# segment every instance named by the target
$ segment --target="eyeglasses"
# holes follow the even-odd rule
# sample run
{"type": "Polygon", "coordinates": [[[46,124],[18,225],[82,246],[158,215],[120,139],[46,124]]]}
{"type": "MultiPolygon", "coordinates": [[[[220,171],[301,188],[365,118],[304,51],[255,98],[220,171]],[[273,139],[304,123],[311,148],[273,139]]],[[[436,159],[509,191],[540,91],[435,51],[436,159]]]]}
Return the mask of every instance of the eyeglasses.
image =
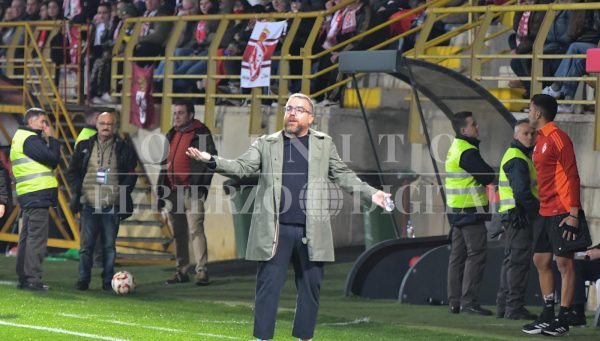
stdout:
{"type": "Polygon", "coordinates": [[[302,114],[310,114],[312,113],[308,110],[300,106],[295,106],[297,107],[291,106],[285,106],[284,108],[285,112],[290,113],[295,110],[296,114],[304,115],[302,114]]]}
{"type": "Polygon", "coordinates": [[[115,124],[111,122],[98,122],[98,125],[103,126],[112,126],[115,124]]]}

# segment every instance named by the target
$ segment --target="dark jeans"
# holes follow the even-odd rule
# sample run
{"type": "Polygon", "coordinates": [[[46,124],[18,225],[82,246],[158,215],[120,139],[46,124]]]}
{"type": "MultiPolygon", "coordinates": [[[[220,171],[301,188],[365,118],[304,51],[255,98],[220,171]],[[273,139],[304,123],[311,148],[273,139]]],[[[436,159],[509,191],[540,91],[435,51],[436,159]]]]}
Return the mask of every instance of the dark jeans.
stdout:
{"type": "Polygon", "coordinates": [[[23,225],[19,235],[18,251],[17,255],[16,270],[20,284],[30,283],[36,285],[41,283],[42,271],[42,262],[45,256],[48,236],[49,218],[48,208],[25,208],[22,213],[23,225]]]}
{"type": "Polygon", "coordinates": [[[483,222],[478,224],[461,226],[462,227],[454,227],[452,231],[452,246],[449,260],[448,275],[448,288],[447,286],[449,304],[453,307],[463,306],[464,307],[478,305],[478,296],[486,263],[487,249],[487,231],[483,222]]]}
{"type": "Polygon", "coordinates": [[[320,288],[324,273],[322,262],[313,262],[309,260],[307,245],[303,243],[304,227],[280,224],[279,241],[275,255],[272,259],[258,263],[255,307],[254,336],[260,339],[272,339],[274,335],[276,316],[280,296],[286,277],[290,261],[294,265],[297,293],[296,307],[292,335],[297,338],[308,339],[313,337],[316,322],[320,296],[320,288]]]}
{"type": "Polygon", "coordinates": [[[93,253],[96,241],[99,234],[101,241],[103,254],[102,261],[103,265],[102,278],[104,284],[110,283],[114,274],[114,264],[116,256],[116,239],[118,232],[120,219],[118,213],[118,207],[113,207],[98,209],[84,205],[81,211],[81,230],[80,253],[79,276],[79,281],[89,283],[91,279],[91,270],[93,263],[93,253]]]}

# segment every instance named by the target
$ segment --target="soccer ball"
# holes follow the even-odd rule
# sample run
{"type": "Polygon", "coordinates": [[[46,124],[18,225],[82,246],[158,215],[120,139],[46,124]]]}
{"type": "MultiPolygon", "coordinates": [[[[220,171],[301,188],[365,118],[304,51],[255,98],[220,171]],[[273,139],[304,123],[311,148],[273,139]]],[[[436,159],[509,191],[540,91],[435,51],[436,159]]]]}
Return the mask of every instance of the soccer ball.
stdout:
{"type": "Polygon", "coordinates": [[[113,277],[111,283],[114,292],[120,295],[124,295],[132,293],[135,289],[136,285],[135,284],[135,280],[132,274],[126,271],[118,271],[113,277]]]}

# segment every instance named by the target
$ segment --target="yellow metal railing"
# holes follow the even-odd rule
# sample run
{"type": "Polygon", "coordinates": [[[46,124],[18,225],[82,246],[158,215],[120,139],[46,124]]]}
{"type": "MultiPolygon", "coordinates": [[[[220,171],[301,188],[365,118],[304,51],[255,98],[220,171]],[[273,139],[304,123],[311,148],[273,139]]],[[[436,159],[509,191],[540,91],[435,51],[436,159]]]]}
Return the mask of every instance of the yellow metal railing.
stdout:
{"type": "MultiPolygon", "coordinates": [[[[284,106],[290,80],[300,80],[302,91],[314,97],[345,84],[348,80],[337,83],[318,92],[311,93],[311,84],[319,75],[337,68],[337,64],[315,73],[312,72],[312,64],[325,54],[341,49],[371,33],[384,29],[414,13],[429,8],[447,4],[449,0],[432,1],[390,21],[322,52],[313,53],[313,47],[326,17],[354,2],[353,0],[346,0],[327,11],[316,12],[220,15],[144,18],[132,18],[127,20],[113,49],[111,86],[114,96],[121,96],[122,112],[128,112],[131,99],[131,63],[141,61],[165,62],[164,76],[156,76],[163,79],[163,92],[155,92],[155,97],[161,97],[161,130],[167,130],[171,124],[170,117],[171,105],[174,98],[203,98],[205,105],[205,123],[214,130],[215,126],[214,114],[217,100],[226,99],[250,100],[251,106],[250,133],[261,133],[261,101],[267,99],[276,101],[279,107],[284,106]],[[221,61],[242,61],[242,56],[219,56],[217,52],[222,43],[227,28],[236,20],[267,20],[271,21],[284,20],[291,20],[291,24],[287,33],[283,40],[280,55],[271,58],[279,62],[279,74],[272,77],[279,81],[279,90],[277,95],[263,94],[261,88],[254,88],[247,94],[229,94],[217,92],[217,82],[222,79],[239,80],[241,75],[225,75],[217,74],[217,63],[221,61]],[[174,55],[176,45],[187,23],[200,20],[220,22],[209,48],[207,56],[178,57],[174,55]],[[141,30],[141,24],[148,23],[171,22],[173,27],[165,48],[165,55],[160,57],[134,57],[133,52],[141,30]],[[173,63],[179,61],[200,61],[207,60],[207,70],[206,74],[190,75],[173,75],[173,63]],[[205,93],[173,93],[173,79],[186,79],[203,80],[205,84],[205,93]],[[296,36],[299,26],[305,21],[311,21],[311,28],[304,45],[299,54],[294,55],[290,53],[290,47],[296,36]],[[289,62],[294,60],[302,61],[302,73],[297,75],[289,75],[289,62]],[[130,36],[125,33],[129,28],[130,36]],[[121,62],[123,67],[119,69],[121,62]]],[[[388,43],[419,30],[414,29],[399,36],[389,39],[388,43]]],[[[277,126],[282,126],[282,121],[278,119],[277,126]]]]}

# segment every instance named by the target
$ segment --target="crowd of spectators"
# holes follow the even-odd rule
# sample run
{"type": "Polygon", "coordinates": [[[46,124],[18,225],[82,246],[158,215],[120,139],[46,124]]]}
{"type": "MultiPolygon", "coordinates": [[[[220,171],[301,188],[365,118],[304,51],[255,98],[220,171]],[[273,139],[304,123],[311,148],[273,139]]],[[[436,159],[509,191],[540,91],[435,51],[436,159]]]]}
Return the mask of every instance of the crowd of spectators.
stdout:
{"type": "MultiPolygon", "coordinates": [[[[51,45],[51,60],[56,66],[85,62],[87,71],[86,86],[88,97],[94,104],[113,103],[110,86],[110,70],[114,44],[123,28],[127,30],[126,37],[132,34],[132,26],[123,24],[124,19],[133,17],[182,16],[210,14],[277,13],[328,10],[342,0],[87,0],[0,0],[0,16],[6,21],[63,20],[65,28],[54,34],[47,32],[39,34],[38,43],[40,47],[51,45]],[[89,29],[84,33],[78,31],[71,23],[87,25],[89,29]]],[[[369,29],[425,4],[427,0],[357,0],[325,18],[312,51],[317,53],[330,48],[369,29]]],[[[203,93],[205,86],[202,75],[207,72],[208,61],[196,58],[208,56],[208,49],[214,37],[219,22],[215,20],[188,21],[176,45],[174,57],[196,57],[192,59],[175,61],[173,69],[173,92],[178,93],[203,93]]],[[[558,13],[543,49],[545,54],[584,53],[586,49],[597,45],[600,39],[598,10],[564,11],[558,13]]],[[[337,48],[312,63],[312,73],[324,70],[335,64],[341,51],[366,49],[423,23],[427,15],[426,11],[415,11],[389,27],[337,48]]],[[[134,51],[134,57],[159,57],[163,55],[173,27],[173,22],[149,22],[143,24],[134,51]]],[[[530,53],[545,12],[516,12],[513,34],[509,43],[515,55],[530,53]]],[[[240,20],[231,21],[219,45],[218,54],[226,56],[242,56],[256,20],[240,20]]],[[[547,59],[544,63],[544,76],[582,76],[582,60],[547,59]]],[[[467,22],[468,17],[464,12],[446,16],[433,26],[429,39],[437,37],[467,22]]],[[[290,49],[292,55],[300,55],[315,19],[303,19],[290,49]]],[[[572,99],[578,83],[574,82],[545,83],[547,93],[559,98],[572,99]]],[[[311,92],[323,90],[341,78],[336,69],[321,73],[311,84],[311,92]]],[[[139,66],[154,65],[154,90],[160,91],[164,82],[164,62],[140,61],[139,66]]],[[[517,77],[529,77],[531,70],[531,61],[527,58],[514,58],[510,64],[517,77]]],[[[238,75],[242,66],[240,60],[218,61],[217,74],[238,75]]],[[[393,42],[384,48],[406,51],[413,47],[419,34],[415,33],[393,42]]],[[[221,92],[249,93],[249,89],[240,89],[239,81],[225,77],[217,82],[221,92]]],[[[317,102],[322,105],[336,104],[340,99],[339,88],[317,96],[317,102]]],[[[9,27],[1,30],[2,45],[11,44],[15,30],[9,27]]],[[[302,75],[302,60],[290,60],[290,74],[296,76],[302,75]]],[[[300,80],[292,80],[289,84],[290,93],[300,91],[300,80]]],[[[548,4],[553,0],[522,0],[523,4],[548,4]]],[[[511,81],[510,86],[529,88],[529,81],[511,81]]],[[[277,79],[273,79],[267,93],[278,92],[277,79]]],[[[502,0],[478,0],[477,4],[501,4],[502,0]]],[[[453,0],[447,6],[467,5],[467,0],[453,0]]],[[[272,73],[279,73],[279,60],[273,60],[272,73]]],[[[57,84],[61,74],[57,68],[55,79],[57,84]]],[[[275,56],[279,56],[282,43],[278,45],[275,56]]],[[[287,20],[288,29],[293,20],[287,20]]],[[[530,97],[527,90],[524,97],[530,97]]]]}

